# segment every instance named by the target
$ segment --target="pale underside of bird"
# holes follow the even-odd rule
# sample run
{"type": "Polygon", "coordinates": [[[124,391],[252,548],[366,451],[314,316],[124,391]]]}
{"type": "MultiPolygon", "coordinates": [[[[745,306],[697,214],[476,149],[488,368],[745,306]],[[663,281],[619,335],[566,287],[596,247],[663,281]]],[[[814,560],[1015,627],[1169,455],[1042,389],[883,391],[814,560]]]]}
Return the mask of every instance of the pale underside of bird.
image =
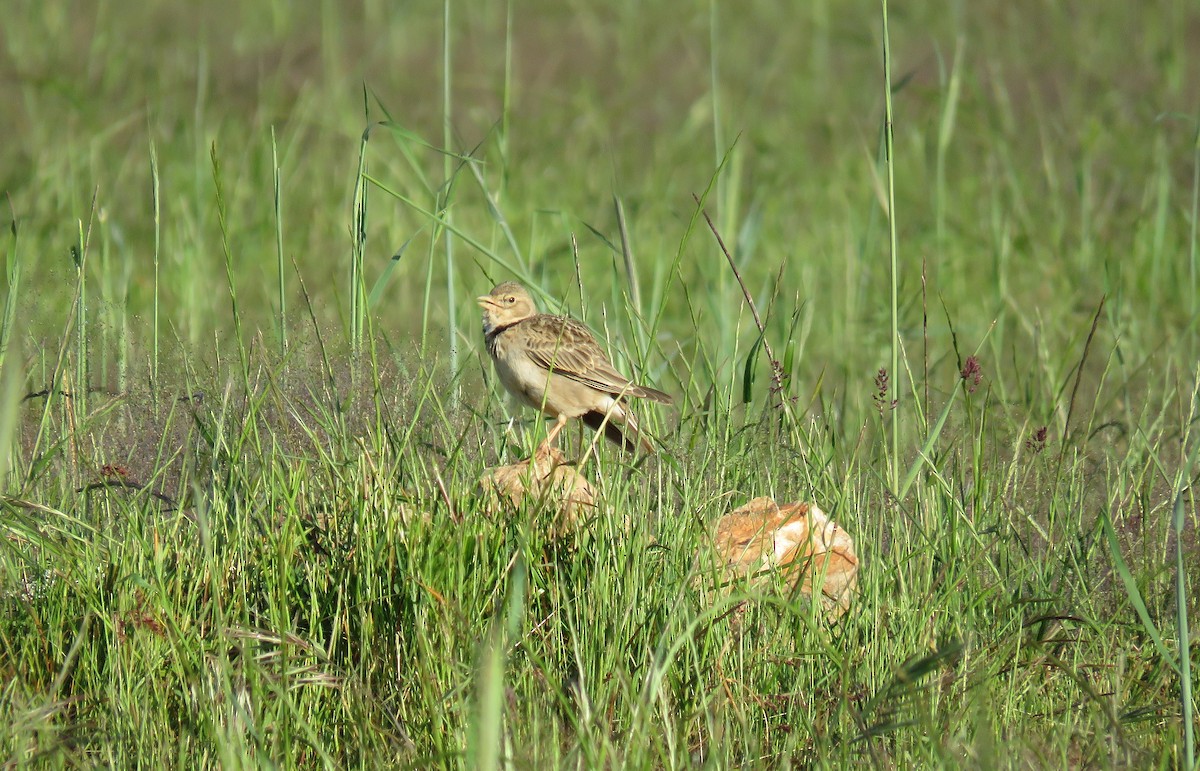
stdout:
{"type": "Polygon", "coordinates": [[[641,398],[668,404],[673,401],[671,396],[659,390],[634,383],[616,370],[586,326],[568,317],[538,313],[535,303],[526,289],[516,282],[504,282],[476,300],[483,309],[483,328],[486,344],[501,383],[521,402],[555,418],[556,422],[538,449],[539,454],[547,451],[570,418],[579,418],[593,430],[602,431],[609,440],[630,451],[640,448],[650,454],[655,447],[642,432],[629,404],[630,398],[641,398]]]}

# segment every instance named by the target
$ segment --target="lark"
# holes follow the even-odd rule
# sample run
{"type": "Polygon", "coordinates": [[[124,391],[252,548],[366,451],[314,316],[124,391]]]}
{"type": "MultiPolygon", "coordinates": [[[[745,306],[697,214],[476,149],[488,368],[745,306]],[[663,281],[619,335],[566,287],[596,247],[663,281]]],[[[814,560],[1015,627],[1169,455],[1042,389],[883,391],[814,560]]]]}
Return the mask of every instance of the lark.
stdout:
{"type": "Polygon", "coordinates": [[[616,370],[586,326],[570,317],[540,314],[529,292],[519,282],[500,283],[487,295],[476,298],[483,311],[483,330],[487,347],[501,382],[519,401],[557,419],[537,451],[538,455],[546,454],[570,418],[581,418],[592,430],[603,431],[606,438],[630,452],[640,449],[653,454],[654,446],[642,433],[628,403],[631,398],[642,398],[666,404],[672,404],[673,398],[664,392],[632,382],[616,370]]]}

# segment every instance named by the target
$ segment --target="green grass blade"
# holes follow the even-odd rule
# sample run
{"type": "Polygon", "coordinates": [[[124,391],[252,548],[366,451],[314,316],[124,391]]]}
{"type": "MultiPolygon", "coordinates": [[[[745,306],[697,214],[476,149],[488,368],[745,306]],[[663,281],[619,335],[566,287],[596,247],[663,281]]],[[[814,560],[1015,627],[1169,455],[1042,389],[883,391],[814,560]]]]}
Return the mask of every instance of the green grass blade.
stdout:
{"type": "Polygon", "coordinates": [[[1186,769],[1194,769],[1196,765],[1195,749],[1194,701],[1192,689],[1189,624],[1187,598],[1187,573],[1185,569],[1185,561],[1183,535],[1186,522],[1185,491],[1181,491],[1176,495],[1171,526],[1175,536],[1175,586],[1177,618],[1177,643],[1179,650],[1180,695],[1182,711],[1183,746],[1186,769]]]}
{"type": "Polygon", "coordinates": [[[1125,588],[1126,593],[1140,620],[1145,631],[1151,639],[1162,661],[1170,667],[1176,674],[1180,674],[1180,666],[1175,656],[1168,651],[1148,611],[1136,581],[1122,555],[1111,520],[1107,512],[1103,512],[1100,516],[1113,564],[1125,588]]]}
{"type": "Polygon", "coordinates": [[[401,245],[391,257],[372,287],[368,299],[368,308],[374,310],[383,298],[393,273],[399,265],[404,254],[416,236],[415,233],[401,245]]]}
{"type": "Polygon", "coordinates": [[[918,475],[921,467],[927,464],[933,465],[931,454],[934,445],[940,436],[953,406],[957,400],[961,388],[955,387],[947,401],[921,449],[918,457],[908,471],[898,491],[897,498],[902,501],[906,498],[908,492],[918,475]]]}

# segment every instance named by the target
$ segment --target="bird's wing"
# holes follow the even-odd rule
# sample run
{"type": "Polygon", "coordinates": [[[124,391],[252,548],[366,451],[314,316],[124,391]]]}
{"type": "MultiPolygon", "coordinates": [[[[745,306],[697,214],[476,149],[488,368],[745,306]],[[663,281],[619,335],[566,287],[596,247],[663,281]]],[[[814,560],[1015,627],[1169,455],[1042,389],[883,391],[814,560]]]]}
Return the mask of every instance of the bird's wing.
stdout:
{"type": "Polygon", "coordinates": [[[541,314],[520,322],[522,326],[526,326],[527,352],[531,360],[540,367],[603,392],[615,395],[642,396],[647,395],[647,390],[633,383],[615,370],[587,327],[571,318],[541,314]]]}

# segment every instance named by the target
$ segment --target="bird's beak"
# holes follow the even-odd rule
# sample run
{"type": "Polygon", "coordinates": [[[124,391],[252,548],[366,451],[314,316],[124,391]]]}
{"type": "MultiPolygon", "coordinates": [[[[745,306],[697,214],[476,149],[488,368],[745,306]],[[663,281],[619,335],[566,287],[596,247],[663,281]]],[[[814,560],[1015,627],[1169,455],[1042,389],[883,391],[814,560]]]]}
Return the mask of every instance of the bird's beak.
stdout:
{"type": "Polygon", "coordinates": [[[493,299],[490,295],[486,295],[475,298],[478,305],[484,308],[493,307],[496,305],[493,299]]]}

